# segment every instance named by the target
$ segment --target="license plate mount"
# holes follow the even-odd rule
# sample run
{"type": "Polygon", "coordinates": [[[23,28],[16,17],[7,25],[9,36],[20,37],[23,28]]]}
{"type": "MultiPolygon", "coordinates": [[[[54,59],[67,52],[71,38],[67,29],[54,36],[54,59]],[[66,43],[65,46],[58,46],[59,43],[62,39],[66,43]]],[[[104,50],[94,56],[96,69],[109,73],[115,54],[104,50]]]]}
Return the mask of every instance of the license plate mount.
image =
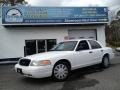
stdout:
{"type": "Polygon", "coordinates": [[[17,72],[21,74],[23,74],[22,69],[21,68],[17,68],[17,72]]]}

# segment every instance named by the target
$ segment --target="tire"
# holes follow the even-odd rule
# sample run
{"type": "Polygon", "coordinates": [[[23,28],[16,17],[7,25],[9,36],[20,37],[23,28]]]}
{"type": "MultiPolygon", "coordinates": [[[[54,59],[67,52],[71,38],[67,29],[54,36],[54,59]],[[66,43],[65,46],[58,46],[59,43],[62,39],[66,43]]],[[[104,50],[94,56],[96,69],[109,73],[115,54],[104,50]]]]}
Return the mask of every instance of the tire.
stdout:
{"type": "Polygon", "coordinates": [[[102,64],[101,62],[102,68],[108,68],[110,65],[109,57],[108,56],[104,56],[102,60],[102,64]]]}
{"type": "Polygon", "coordinates": [[[60,62],[58,63],[54,66],[52,76],[55,81],[65,81],[68,77],[70,72],[70,68],[68,64],[69,63],[64,62],[60,62]]]}

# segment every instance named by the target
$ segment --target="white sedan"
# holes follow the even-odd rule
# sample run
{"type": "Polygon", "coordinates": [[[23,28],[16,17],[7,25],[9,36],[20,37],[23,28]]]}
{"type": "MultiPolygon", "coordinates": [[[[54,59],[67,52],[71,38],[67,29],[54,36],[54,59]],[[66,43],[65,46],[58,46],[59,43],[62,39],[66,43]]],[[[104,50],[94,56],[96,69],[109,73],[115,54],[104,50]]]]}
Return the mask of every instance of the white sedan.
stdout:
{"type": "Polygon", "coordinates": [[[62,42],[57,45],[48,52],[41,53],[28,56],[21,58],[15,66],[15,71],[27,77],[38,78],[48,77],[52,76],[55,79],[59,81],[62,81],[68,78],[69,75],[71,70],[72,70],[84,67],[96,64],[100,64],[101,66],[105,68],[109,67],[110,61],[114,56],[114,55],[111,48],[105,47],[102,46],[98,41],[86,39],[81,39],[77,40],[70,40],[62,42]]]}

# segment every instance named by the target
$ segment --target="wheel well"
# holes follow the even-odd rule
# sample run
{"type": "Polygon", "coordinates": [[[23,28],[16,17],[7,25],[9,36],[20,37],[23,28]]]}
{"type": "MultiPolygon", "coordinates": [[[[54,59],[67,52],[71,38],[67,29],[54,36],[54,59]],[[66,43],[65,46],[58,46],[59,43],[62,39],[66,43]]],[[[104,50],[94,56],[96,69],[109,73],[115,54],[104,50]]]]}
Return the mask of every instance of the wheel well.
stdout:
{"type": "Polygon", "coordinates": [[[110,58],[109,57],[109,54],[107,53],[105,54],[104,54],[103,58],[106,57],[110,58]]]}
{"type": "Polygon", "coordinates": [[[68,64],[70,70],[71,68],[71,63],[68,61],[70,60],[62,59],[58,61],[57,61],[54,66],[57,64],[62,62],[63,64],[63,62],[68,64]]]}

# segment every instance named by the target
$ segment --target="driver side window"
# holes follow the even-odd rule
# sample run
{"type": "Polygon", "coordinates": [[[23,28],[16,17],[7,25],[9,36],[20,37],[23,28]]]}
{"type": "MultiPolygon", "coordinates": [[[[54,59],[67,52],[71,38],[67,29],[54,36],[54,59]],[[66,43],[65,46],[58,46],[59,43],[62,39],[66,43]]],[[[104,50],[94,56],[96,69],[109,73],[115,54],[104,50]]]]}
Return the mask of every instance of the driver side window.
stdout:
{"type": "Polygon", "coordinates": [[[88,50],[89,49],[89,45],[88,45],[87,41],[83,40],[85,41],[80,41],[77,47],[76,51],[84,50],[88,50]]]}

